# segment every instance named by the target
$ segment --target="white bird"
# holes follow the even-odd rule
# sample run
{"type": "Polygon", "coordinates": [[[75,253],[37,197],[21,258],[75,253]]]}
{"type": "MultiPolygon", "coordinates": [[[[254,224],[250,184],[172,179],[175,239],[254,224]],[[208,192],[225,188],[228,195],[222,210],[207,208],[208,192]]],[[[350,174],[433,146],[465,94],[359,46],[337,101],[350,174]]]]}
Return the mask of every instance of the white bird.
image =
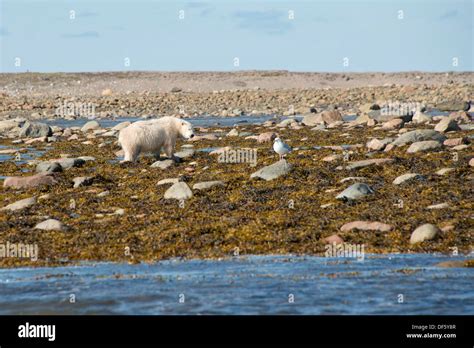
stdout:
{"type": "Polygon", "coordinates": [[[292,151],[292,148],[281,140],[280,138],[275,138],[273,146],[274,151],[280,156],[280,160],[282,160],[284,155],[292,151]]]}

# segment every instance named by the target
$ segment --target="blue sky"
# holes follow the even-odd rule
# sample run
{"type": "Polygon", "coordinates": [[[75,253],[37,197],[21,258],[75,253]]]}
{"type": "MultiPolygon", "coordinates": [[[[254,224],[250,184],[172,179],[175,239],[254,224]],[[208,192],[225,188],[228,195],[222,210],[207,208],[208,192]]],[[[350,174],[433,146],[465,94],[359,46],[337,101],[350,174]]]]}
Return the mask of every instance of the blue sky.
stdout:
{"type": "Polygon", "coordinates": [[[285,69],[293,71],[424,71],[473,71],[474,63],[473,0],[369,0],[363,1],[315,0],[293,1],[239,0],[184,1],[154,0],[0,0],[0,72],[40,71],[45,72],[144,70],[153,71],[224,71],[262,69],[285,69]],[[235,67],[236,57],[239,65],[235,67]]]}

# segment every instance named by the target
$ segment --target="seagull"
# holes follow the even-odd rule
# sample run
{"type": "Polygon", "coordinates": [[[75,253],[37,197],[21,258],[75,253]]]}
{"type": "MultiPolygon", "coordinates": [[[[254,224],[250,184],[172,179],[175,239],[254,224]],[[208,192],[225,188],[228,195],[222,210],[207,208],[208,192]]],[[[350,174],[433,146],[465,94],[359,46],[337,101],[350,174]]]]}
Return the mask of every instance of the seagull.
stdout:
{"type": "Polygon", "coordinates": [[[292,151],[292,148],[281,140],[281,139],[277,137],[274,141],[273,148],[276,153],[279,154],[280,158],[280,160],[282,160],[284,155],[292,151]]]}

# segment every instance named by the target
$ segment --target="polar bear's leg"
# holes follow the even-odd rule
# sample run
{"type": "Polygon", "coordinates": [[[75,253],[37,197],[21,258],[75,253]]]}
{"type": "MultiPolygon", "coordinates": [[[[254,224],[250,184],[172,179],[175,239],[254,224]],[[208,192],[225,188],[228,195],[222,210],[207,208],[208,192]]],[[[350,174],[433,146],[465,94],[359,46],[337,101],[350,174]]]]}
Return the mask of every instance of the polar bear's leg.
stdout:
{"type": "Polygon", "coordinates": [[[175,158],[174,153],[175,143],[170,141],[171,142],[167,142],[164,146],[166,156],[171,159],[175,160],[176,156],[175,158]]]}
{"type": "Polygon", "coordinates": [[[137,159],[140,153],[140,149],[138,146],[134,146],[128,147],[129,146],[124,146],[123,151],[124,149],[124,158],[123,162],[128,162],[128,161],[132,162],[136,162],[137,159]]]}

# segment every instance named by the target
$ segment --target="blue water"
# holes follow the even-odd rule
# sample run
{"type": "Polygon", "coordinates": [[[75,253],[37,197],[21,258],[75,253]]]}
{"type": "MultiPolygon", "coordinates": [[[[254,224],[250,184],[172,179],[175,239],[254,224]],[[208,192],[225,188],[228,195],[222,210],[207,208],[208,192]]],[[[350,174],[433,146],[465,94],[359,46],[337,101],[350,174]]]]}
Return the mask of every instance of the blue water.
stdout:
{"type": "MultiPolygon", "coordinates": [[[[268,120],[274,119],[278,121],[286,119],[288,117],[277,117],[274,115],[259,115],[257,116],[247,116],[225,117],[208,116],[204,117],[196,117],[186,118],[187,121],[191,122],[193,126],[200,127],[218,126],[227,127],[231,127],[235,125],[260,124],[268,120]]],[[[44,122],[53,125],[65,128],[68,127],[82,127],[86,122],[90,121],[89,119],[81,118],[70,120],[58,118],[58,119],[45,120],[44,122]]],[[[133,122],[142,120],[146,120],[146,119],[135,117],[119,117],[117,118],[112,118],[98,119],[99,124],[104,128],[113,127],[118,124],[126,121],[133,122]]],[[[297,116],[297,120],[302,118],[297,116]]]]}
{"type": "Polygon", "coordinates": [[[171,260],[148,264],[87,263],[76,266],[53,268],[38,268],[0,269],[0,314],[348,314],[474,314],[474,268],[441,268],[433,266],[438,262],[464,258],[449,256],[424,254],[398,255],[366,255],[364,261],[346,258],[332,258],[301,256],[253,256],[225,259],[220,261],[204,260],[171,260]],[[75,303],[69,303],[71,294],[75,295],[75,303]],[[294,303],[289,303],[290,294],[294,295],[294,303]],[[399,303],[399,294],[403,295],[403,303],[399,303]],[[407,275],[399,270],[410,270],[407,275]]]}

